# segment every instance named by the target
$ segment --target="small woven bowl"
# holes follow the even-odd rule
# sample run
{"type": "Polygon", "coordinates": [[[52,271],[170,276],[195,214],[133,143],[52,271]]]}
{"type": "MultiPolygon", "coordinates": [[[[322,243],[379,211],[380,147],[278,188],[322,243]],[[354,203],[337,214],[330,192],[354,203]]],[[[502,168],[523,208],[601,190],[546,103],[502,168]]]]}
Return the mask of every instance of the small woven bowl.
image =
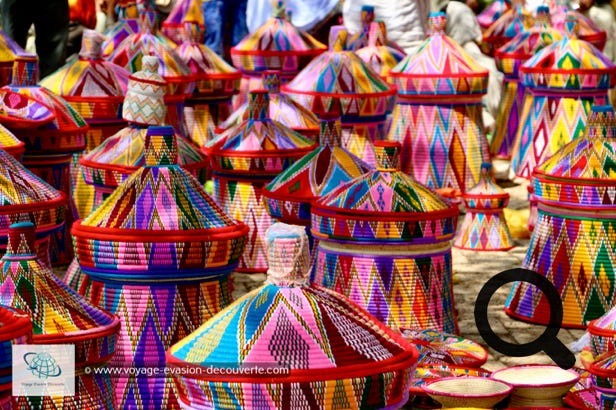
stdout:
{"type": "Polygon", "coordinates": [[[433,399],[441,403],[444,408],[453,407],[466,407],[491,408],[498,403],[506,398],[511,392],[513,387],[506,383],[487,378],[477,377],[453,377],[449,378],[444,378],[431,381],[422,386],[422,389],[433,399]]]}
{"type": "Polygon", "coordinates": [[[527,365],[525,366],[515,366],[495,371],[490,377],[495,380],[511,384],[514,388],[509,405],[511,407],[539,406],[550,407],[563,407],[562,396],[568,392],[577,382],[580,377],[575,371],[562,369],[554,365],[527,365]]]}

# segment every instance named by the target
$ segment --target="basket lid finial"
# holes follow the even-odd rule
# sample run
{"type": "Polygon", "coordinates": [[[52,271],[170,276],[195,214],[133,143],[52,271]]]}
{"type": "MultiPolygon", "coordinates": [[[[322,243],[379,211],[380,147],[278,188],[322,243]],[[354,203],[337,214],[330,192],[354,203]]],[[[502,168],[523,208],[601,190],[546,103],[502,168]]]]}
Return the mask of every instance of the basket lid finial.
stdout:
{"type": "Polygon", "coordinates": [[[166,107],[164,102],[165,88],[165,80],[158,74],[159,62],[157,56],[142,56],[142,69],[130,76],[126,94],[124,101],[122,116],[125,121],[136,124],[157,125],[164,124],[166,113],[166,107]]]}
{"type": "Polygon", "coordinates": [[[376,141],[375,144],[376,166],[376,170],[388,172],[400,170],[400,164],[399,160],[401,148],[401,143],[394,141],[376,141]]]}
{"type": "Polygon", "coordinates": [[[310,255],[308,238],[304,227],[282,223],[274,223],[265,233],[268,264],[267,283],[279,286],[307,286],[309,283],[310,269],[310,255]]]}
{"type": "Polygon", "coordinates": [[[568,13],[567,13],[565,21],[565,33],[567,38],[573,38],[577,37],[578,33],[578,30],[579,26],[576,18],[574,14],[568,13]]]}
{"type": "Polygon", "coordinates": [[[11,224],[9,228],[8,239],[6,254],[10,256],[17,255],[35,255],[35,240],[36,236],[35,225],[30,222],[21,222],[17,223],[11,224]]]}
{"type": "Polygon", "coordinates": [[[248,103],[249,109],[249,120],[256,121],[263,121],[269,118],[268,112],[269,108],[269,96],[267,90],[254,90],[249,93],[248,103]]]}
{"type": "Polygon", "coordinates": [[[86,60],[98,60],[102,59],[102,45],[105,38],[104,36],[95,30],[86,29],[83,31],[81,48],[79,53],[79,57],[86,60]]]}
{"type": "Polygon", "coordinates": [[[149,126],[146,132],[144,152],[146,166],[165,166],[177,164],[178,150],[176,138],[174,130],[172,126],[149,126]]]}
{"type": "Polygon", "coordinates": [[[262,74],[262,79],[263,85],[269,94],[280,94],[280,71],[276,70],[265,70],[262,74]]]}
{"type": "Polygon", "coordinates": [[[14,60],[12,74],[12,85],[21,86],[34,86],[38,83],[39,77],[39,65],[37,56],[33,54],[18,54],[14,60]]]}
{"type": "Polygon", "coordinates": [[[444,12],[433,12],[435,13],[430,13],[429,18],[429,32],[431,36],[437,34],[444,34],[446,27],[446,16],[444,12]]]}
{"type": "Polygon", "coordinates": [[[346,44],[348,33],[344,27],[340,25],[335,25],[330,28],[329,39],[329,47],[330,51],[336,51],[334,52],[344,51],[346,48],[346,44]]]}
{"type": "Polygon", "coordinates": [[[324,146],[337,147],[341,145],[341,133],[340,112],[333,112],[326,113],[320,116],[320,124],[319,145],[324,146]]]}
{"type": "Polygon", "coordinates": [[[613,107],[609,105],[599,105],[591,107],[591,113],[587,121],[587,129],[586,133],[589,138],[616,138],[616,115],[613,107]]]}

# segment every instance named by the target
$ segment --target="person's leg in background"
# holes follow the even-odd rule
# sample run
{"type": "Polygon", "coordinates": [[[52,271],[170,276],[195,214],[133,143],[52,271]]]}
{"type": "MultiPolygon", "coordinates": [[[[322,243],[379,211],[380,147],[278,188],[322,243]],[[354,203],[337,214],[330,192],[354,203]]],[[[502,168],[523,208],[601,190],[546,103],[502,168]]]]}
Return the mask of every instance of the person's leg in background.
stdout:
{"type": "Polygon", "coordinates": [[[33,22],[33,15],[32,10],[33,6],[33,2],[29,0],[2,0],[1,4],[2,16],[2,27],[3,31],[23,48],[25,49],[27,41],[28,33],[29,29],[33,22]]]}
{"type": "MultiPolygon", "coordinates": [[[[69,11],[68,0],[38,0],[35,5],[36,11],[29,10],[34,16],[35,33],[36,33],[35,41],[39,62],[40,76],[42,78],[50,74],[58,68],[64,65],[66,60],[69,25],[69,11]]],[[[18,2],[29,2],[22,0],[15,0],[18,2]]]]}

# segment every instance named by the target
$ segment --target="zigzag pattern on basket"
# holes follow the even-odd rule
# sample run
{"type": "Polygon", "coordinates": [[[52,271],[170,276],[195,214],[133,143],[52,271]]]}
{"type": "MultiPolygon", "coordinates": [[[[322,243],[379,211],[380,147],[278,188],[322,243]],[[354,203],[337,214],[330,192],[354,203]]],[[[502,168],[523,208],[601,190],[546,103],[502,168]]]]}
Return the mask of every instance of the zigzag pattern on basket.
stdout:
{"type": "Polygon", "coordinates": [[[6,128],[0,124],[0,149],[3,150],[13,156],[16,160],[20,161],[24,151],[25,151],[25,144],[17,138],[6,128]]]}
{"type": "Polygon", "coordinates": [[[508,249],[512,247],[513,242],[509,231],[506,227],[506,221],[502,212],[496,213],[490,213],[468,212],[467,213],[459,230],[455,246],[460,248],[478,250],[500,250],[506,248],[508,249]]]}
{"type": "MultiPolygon", "coordinates": [[[[368,255],[352,254],[323,247],[321,242],[316,255],[314,282],[345,295],[372,314],[392,329],[411,328],[428,328],[453,333],[458,332],[453,310],[453,294],[451,284],[451,253],[440,250],[426,251],[424,255],[411,257],[405,255],[405,250],[399,249],[395,254],[381,255],[372,254],[368,255]]],[[[407,251],[416,252],[410,246],[407,251]]]]}
{"type": "Polygon", "coordinates": [[[52,121],[55,117],[55,113],[50,108],[33,98],[11,91],[6,86],[0,89],[0,116],[3,124],[12,128],[32,128],[52,121]]]}
{"type": "MultiPolygon", "coordinates": [[[[583,327],[588,321],[598,318],[616,304],[616,283],[614,262],[613,238],[616,231],[616,221],[598,216],[591,218],[566,218],[543,211],[540,203],[538,219],[529,245],[529,249],[522,267],[539,272],[553,283],[561,296],[564,310],[563,319],[563,326],[572,327],[583,327]]],[[[550,309],[546,298],[539,290],[524,282],[520,282],[515,284],[506,306],[508,313],[539,323],[548,323],[550,309]]]]}
{"type": "Polygon", "coordinates": [[[412,174],[419,182],[433,188],[442,188],[449,187],[463,192],[478,183],[482,163],[490,161],[489,147],[483,128],[480,104],[449,105],[407,104],[399,101],[394,112],[389,138],[400,141],[402,145],[401,158],[402,171],[412,174]]]}
{"type": "Polygon", "coordinates": [[[104,33],[105,37],[105,40],[102,45],[103,56],[106,58],[113,53],[114,50],[121,44],[123,40],[129,36],[139,32],[139,20],[136,18],[121,18],[104,33]]]}
{"type": "Polygon", "coordinates": [[[488,55],[493,55],[495,51],[505,44],[521,32],[532,27],[534,22],[531,14],[522,7],[512,7],[506,11],[483,32],[482,37],[481,50],[488,55]]]}
{"type": "Polygon", "coordinates": [[[525,88],[517,79],[515,80],[505,77],[503,84],[503,91],[497,114],[495,127],[492,139],[490,143],[490,151],[492,155],[498,158],[510,158],[515,142],[516,135],[518,131],[523,103],[524,104],[525,88]]]}
{"type": "Polygon", "coordinates": [[[587,119],[593,105],[603,105],[608,104],[607,94],[591,96],[570,97],[538,95],[527,95],[524,105],[512,155],[511,167],[517,176],[525,178],[530,178],[532,172],[535,167],[551,156],[567,143],[583,135],[587,119]]]}
{"type": "Polygon", "coordinates": [[[181,44],[186,35],[186,27],[187,23],[194,24],[202,33],[205,29],[204,20],[204,15],[201,6],[201,2],[198,0],[182,0],[176,2],[161,26],[161,32],[167,37],[178,44],[181,44]]]}
{"type": "Polygon", "coordinates": [[[551,4],[557,6],[551,10],[552,27],[562,32],[566,32],[566,23],[568,15],[573,17],[577,24],[577,36],[581,39],[590,43],[599,50],[603,50],[607,39],[607,33],[599,28],[589,17],[575,10],[573,10],[565,4],[556,4],[559,2],[555,2],[551,4]]]}
{"type": "Polygon", "coordinates": [[[477,15],[477,20],[479,24],[483,30],[487,29],[507,11],[511,9],[511,4],[509,0],[496,0],[486,7],[482,12],[477,15]]]}
{"type": "Polygon", "coordinates": [[[357,50],[356,54],[378,74],[385,79],[390,69],[394,68],[398,63],[404,59],[405,55],[401,50],[388,46],[386,26],[384,21],[378,21],[369,23],[368,40],[367,45],[357,50]]]}

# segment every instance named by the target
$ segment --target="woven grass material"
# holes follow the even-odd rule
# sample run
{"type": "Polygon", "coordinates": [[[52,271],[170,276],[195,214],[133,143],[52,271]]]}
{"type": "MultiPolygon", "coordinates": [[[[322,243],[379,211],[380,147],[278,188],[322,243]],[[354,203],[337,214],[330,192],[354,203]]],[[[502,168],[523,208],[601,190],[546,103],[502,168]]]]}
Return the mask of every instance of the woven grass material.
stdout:
{"type": "Polygon", "coordinates": [[[387,45],[387,33],[384,21],[376,21],[369,24],[368,41],[368,45],[357,50],[356,54],[377,73],[384,79],[387,79],[389,71],[395,67],[399,62],[403,60],[406,54],[400,50],[394,48],[387,45]]]}
{"type": "Polygon", "coordinates": [[[565,4],[559,4],[559,2],[553,2],[551,5],[551,16],[553,27],[562,32],[566,32],[566,21],[568,16],[572,16],[578,24],[578,37],[583,40],[590,43],[599,50],[602,51],[605,45],[607,38],[607,33],[599,28],[589,17],[583,14],[578,11],[574,10],[569,6],[565,4]]]}
{"type": "Polygon", "coordinates": [[[192,94],[194,87],[194,77],[190,69],[175,52],[175,45],[171,46],[156,35],[155,14],[151,12],[142,12],[140,16],[140,31],[125,38],[114,50],[108,58],[109,61],[125,68],[132,73],[142,70],[142,57],[152,55],[159,60],[159,73],[166,82],[166,88],[165,95],[183,97],[192,94]]]}
{"type": "Polygon", "coordinates": [[[34,98],[9,90],[6,85],[5,87],[0,88],[0,119],[3,125],[12,129],[35,128],[51,122],[56,118],[56,114],[48,107],[34,98]]]}
{"type": "Polygon", "coordinates": [[[205,31],[204,16],[200,0],[181,0],[175,2],[175,4],[165,20],[161,26],[161,32],[167,37],[179,45],[184,41],[187,28],[186,23],[195,24],[201,33],[205,31]]]}
{"type": "Polygon", "coordinates": [[[562,397],[577,383],[580,378],[579,374],[572,370],[566,370],[554,365],[529,365],[527,366],[515,366],[508,368],[498,370],[492,373],[491,378],[497,380],[510,384],[514,387],[510,401],[510,405],[523,406],[533,405],[551,407],[563,407],[562,397]]]}
{"type": "Polygon", "coordinates": [[[487,29],[507,11],[511,9],[511,4],[510,0],[496,0],[486,7],[482,12],[477,15],[477,20],[483,31],[487,29]]]}
{"type": "Polygon", "coordinates": [[[131,34],[137,33],[139,30],[139,24],[137,4],[136,1],[121,1],[116,4],[118,21],[116,22],[106,30],[104,34],[106,38],[102,45],[103,55],[106,59],[122,41],[131,34]]]}
{"type": "Polygon", "coordinates": [[[189,408],[246,409],[261,408],[264,399],[272,408],[292,407],[331,408],[337,403],[343,403],[346,408],[389,408],[406,402],[408,381],[417,359],[417,351],[400,336],[376,321],[373,317],[339,294],[319,287],[308,285],[310,272],[310,255],[304,227],[284,225],[279,223],[272,226],[267,232],[269,270],[267,283],[238,300],[168,351],[167,358],[168,365],[182,369],[219,367],[221,362],[230,367],[250,368],[254,366],[288,369],[284,375],[213,375],[196,372],[177,373],[175,379],[183,405],[189,408]]]}
{"type": "Polygon", "coordinates": [[[590,335],[590,341],[589,345],[591,353],[596,357],[616,350],[616,307],[612,308],[600,317],[590,322],[588,326],[588,331],[590,335]]]}
{"type": "MultiPolygon", "coordinates": [[[[285,94],[280,93],[280,72],[274,71],[264,71],[262,78],[263,87],[268,91],[269,99],[269,103],[268,112],[269,118],[280,123],[309,138],[316,136],[319,132],[319,124],[318,119],[315,114],[285,94]]],[[[217,132],[221,133],[235,126],[239,126],[244,121],[248,119],[250,114],[248,101],[233,111],[233,112],[228,118],[217,127],[217,132]]]]}
{"type": "Polygon", "coordinates": [[[231,49],[231,57],[234,66],[246,73],[253,73],[265,70],[279,70],[284,72],[286,76],[293,77],[301,70],[314,58],[326,50],[326,46],[321,43],[308,34],[295,27],[283,8],[280,7],[274,10],[273,17],[252,33],[247,36],[231,49]]]}
{"type": "Polygon", "coordinates": [[[12,369],[12,345],[29,344],[32,342],[32,323],[28,315],[23,311],[3,306],[0,306],[0,396],[8,392],[9,396],[11,391],[12,369]]]}
{"type": "Polygon", "coordinates": [[[18,55],[25,53],[25,50],[20,46],[9,36],[4,31],[0,31],[0,86],[10,84],[12,76],[12,69],[15,57],[18,55]]]}
{"type": "Polygon", "coordinates": [[[502,382],[480,377],[455,377],[432,381],[427,383],[422,387],[425,392],[445,407],[468,407],[491,408],[509,395],[513,389],[511,385],[502,382]]]}
{"type": "Polygon", "coordinates": [[[479,344],[468,339],[452,334],[444,333],[429,329],[424,330],[414,329],[402,329],[402,334],[408,342],[414,345],[419,350],[418,368],[433,365],[438,365],[465,366],[471,368],[478,368],[484,364],[488,358],[487,350],[479,344]]]}
{"type": "Polygon", "coordinates": [[[534,23],[532,15],[521,6],[515,6],[506,11],[483,32],[481,47],[482,51],[488,55],[493,56],[496,50],[504,45],[518,34],[532,27],[534,23]]]}
{"type": "Polygon", "coordinates": [[[530,29],[521,32],[503,46],[496,50],[495,61],[498,69],[505,74],[503,90],[504,90],[498,110],[494,135],[491,144],[491,153],[501,158],[510,158],[518,128],[524,97],[525,86],[519,82],[519,67],[540,50],[554,42],[562,40],[562,34],[551,26],[548,6],[540,6],[537,11],[535,25],[530,29]]]}
{"type": "Polygon", "coordinates": [[[340,146],[341,134],[341,126],[337,117],[322,117],[321,124],[321,132],[319,138],[319,147],[296,162],[281,173],[268,184],[263,192],[269,214],[280,221],[304,225],[310,225],[310,208],[312,201],[326,195],[340,186],[357,178],[371,170],[367,164],[340,146]]]}
{"type": "MultiPolygon", "coordinates": [[[[612,165],[614,161],[614,145],[616,133],[616,118],[612,106],[594,107],[584,135],[567,144],[535,170],[533,183],[538,205],[538,217],[523,267],[537,271],[554,283],[562,298],[564,310],[563,325],[573,327],[585,327],[588,322],[601,316],[614,306],[616,296],[612,284],[616,281],[612,259],[615,220],[613,216],[616,198],[613,193],[615,175],[612,165]]],[[[546,324],[549,319],[549,309],[545,296],[523,283],[516,283],[506,306],[507,312],[524,320],[546,324]]]]}
{"type": "Polygon", "coordinates": [[[454,234],[457,209],[411,177],[399,171],[399,143],[379,141],[377,145],[378,168],[341,186],[312,204],[312,235],[319,240],[315,258],[314,282],[342,293],[373,314],[391,328],[428,328],[451,333],[458,332],[453,310],[453,296],[451,284],[451,240],[454,234]]]}
{"type": "Polygon", "coordinates": [[[8,129],[1,125],[0,126],[0,149],[8,153],[20,163],[25,149],[25,143],[14,136],[8,129]]]}

